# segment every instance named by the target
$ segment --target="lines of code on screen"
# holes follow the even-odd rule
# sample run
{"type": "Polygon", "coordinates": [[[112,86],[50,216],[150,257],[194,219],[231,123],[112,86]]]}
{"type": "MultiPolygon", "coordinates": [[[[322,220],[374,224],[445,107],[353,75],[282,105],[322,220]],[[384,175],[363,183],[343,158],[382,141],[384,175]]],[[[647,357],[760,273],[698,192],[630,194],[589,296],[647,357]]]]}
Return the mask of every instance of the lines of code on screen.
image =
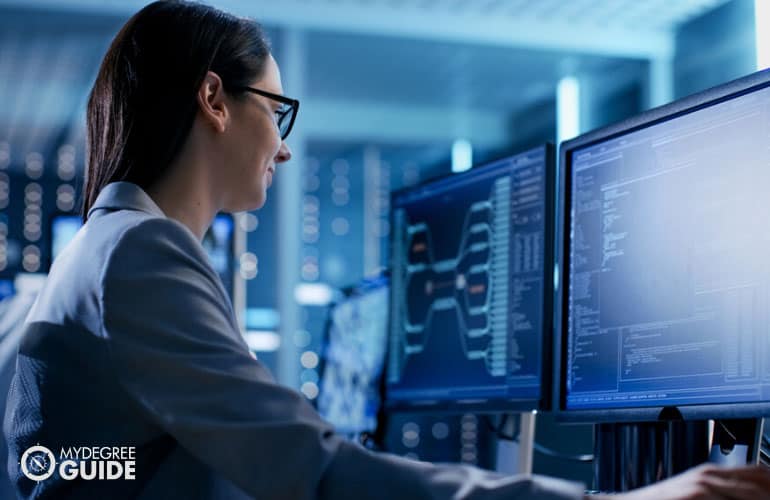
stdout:
{"type": "Polygon", "coordinates": [[[768,355],[770,282],[770,90],[766,88],[572,152],[570,172],[567,371],[567,409],[586,409],[770,401],[770,364],[768,355]]]}

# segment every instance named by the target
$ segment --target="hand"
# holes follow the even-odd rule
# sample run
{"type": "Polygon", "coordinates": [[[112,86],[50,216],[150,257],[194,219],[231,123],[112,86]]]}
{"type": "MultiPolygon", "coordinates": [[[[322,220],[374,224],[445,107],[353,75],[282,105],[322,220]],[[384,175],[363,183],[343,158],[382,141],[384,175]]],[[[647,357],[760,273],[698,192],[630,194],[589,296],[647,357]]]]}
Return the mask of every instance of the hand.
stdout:
{"type": "Polygon", "coordinates": [[[684,473],[661,482],[620,495],[610,497],[619,500],[755,500],[770,499],[770,471],[764,467],[750,466],[735,468],[724,468],[709,464],[703,464],[684,473]]]}

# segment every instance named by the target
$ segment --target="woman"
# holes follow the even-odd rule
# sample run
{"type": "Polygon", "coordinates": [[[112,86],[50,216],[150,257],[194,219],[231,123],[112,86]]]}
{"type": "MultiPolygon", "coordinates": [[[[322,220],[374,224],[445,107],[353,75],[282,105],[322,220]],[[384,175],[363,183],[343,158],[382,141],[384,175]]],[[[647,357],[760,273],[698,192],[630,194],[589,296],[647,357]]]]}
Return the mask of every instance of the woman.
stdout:
{"type": "MultiPolygon", "coordinates": [[[[279,71],[260,26],[201,5],[171,0],[148,5],[126,23],[107,52],[88,102],[88,152],[83,229],[57,260],[28,320],[10,393],[4,428],[10,447],[9,471],[21,498],[398,498],[581,498],[582,486],[544,478],[505,478],[466,467],[432,465],[369,452],[339,439],[299,394],[277,385],[262,365],[254,360],[240,335],[229,300],[199,243],[217,212],[251,210],[263,206],[276,166],[291,157],[286,140],[299,105],[284,96],[279,71]],[[70,469],[51,467],[45,456],[30,458],[25,452],[37,444],[54,451],[52,462],[64,458],[60,451],[80,447],[133,448],[135,472],[120,479],[86,479],[70,469]]],[[[637,493],[640,498],[755,498],[759,488],[770,489],[770,480],[753,468],[731,473],[708,467],[637,493]]]]}

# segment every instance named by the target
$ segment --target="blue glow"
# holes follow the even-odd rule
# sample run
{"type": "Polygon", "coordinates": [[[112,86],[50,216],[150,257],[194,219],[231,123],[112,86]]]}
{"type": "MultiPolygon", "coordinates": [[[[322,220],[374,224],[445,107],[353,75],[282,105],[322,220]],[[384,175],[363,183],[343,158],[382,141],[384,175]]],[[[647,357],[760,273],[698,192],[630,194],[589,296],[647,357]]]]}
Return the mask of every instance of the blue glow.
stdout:
{"type": "Polygon", "coordinates": [[[470,142],[462,139],[459,139],[453,142],[452,148],[451,167],[453,173],[462,172],[472,168],[472,146],[470,142]]]}
{"type": "Polygon", "coordinates": [[[557,142],[560,143],[575,137],[580,133],[580,111],[579,107],[580,91],[579,81],[574,77],[565,77],[560,80],[557,87],[557,142]]]}
{"type": "Polygon", "coordinates": [[[755,0],[755,21],[757,70],[770,68],[770,2],[767,0],[755,0]]]}
{"type": "Polygon", "coordinates": [[[12,280],[0,280],[0,301],[7,297],[8,297],[14,294],[14,286],[12,280]]]}
{"type": "Polygon", "coordinates": [[[244,337],[250,349],[256,352],[273,352],[279,350],[281,343],[281,338],[275,331],[246,330],[244,337]]]}
{"type": "Polygon", "coordinates": [[[54,218],[52,222],[52,258],[55,259],[69,242],[73,239],[82,225],[82,217],[75,215],[61,215],[54,218]]]}
{"type": "Polygon", "coordinates": [[[270,308],[248,308],[245,312],[245,325],[247,329],[262,330],[273,330],[278,328],[280,321],[280,317],[277,310],[270,308]]]}

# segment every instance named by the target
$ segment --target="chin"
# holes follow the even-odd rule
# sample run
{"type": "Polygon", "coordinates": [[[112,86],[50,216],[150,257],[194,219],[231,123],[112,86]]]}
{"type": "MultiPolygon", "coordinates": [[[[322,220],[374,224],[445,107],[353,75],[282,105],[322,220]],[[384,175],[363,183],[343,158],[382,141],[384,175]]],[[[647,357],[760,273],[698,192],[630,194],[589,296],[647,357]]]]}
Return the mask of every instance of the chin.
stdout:
{"type": "Polygon", "coordinates": [[[242,193],[242,196],[235,197],[231,198],[230,202],[225,204],[223,208],[224,211],[233,213],[236,212],[252,211],[262,208],[265,204],[267,200],[267,195],[266,190],[258,190],[258,191],[247,193],[242,193]]]}
{"type": "Polygon", "coordinates": [[[258,195],[250,198],[247,203],[244,203],[244,207],[237,211],[251,211],[261,209],[265,204],[267,200],[266,193],[261,193],[258,195]]]}

